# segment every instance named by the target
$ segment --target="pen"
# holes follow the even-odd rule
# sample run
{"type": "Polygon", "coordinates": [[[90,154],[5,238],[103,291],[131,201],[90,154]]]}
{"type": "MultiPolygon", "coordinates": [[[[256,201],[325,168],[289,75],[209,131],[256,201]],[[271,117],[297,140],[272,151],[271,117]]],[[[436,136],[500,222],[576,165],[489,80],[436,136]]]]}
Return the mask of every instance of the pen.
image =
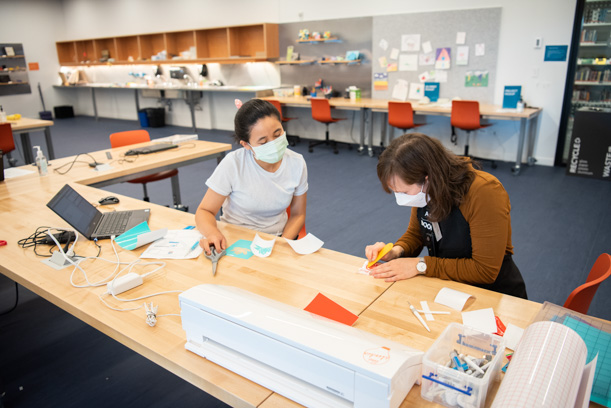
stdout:
{"type": "Polygon", "coordinates": [[[408,303],[412,312],[417,318],[420,322],[427,330],[429,333],[430,331],[430,329],[426,323],[423,319],[420,314],[408,300],[408,303]]]}
{"type": "Polygon", "coordinates": [[[199,244],[199,240],[195,242],[191,248],[189,252],[193,251],[199,244]]]}

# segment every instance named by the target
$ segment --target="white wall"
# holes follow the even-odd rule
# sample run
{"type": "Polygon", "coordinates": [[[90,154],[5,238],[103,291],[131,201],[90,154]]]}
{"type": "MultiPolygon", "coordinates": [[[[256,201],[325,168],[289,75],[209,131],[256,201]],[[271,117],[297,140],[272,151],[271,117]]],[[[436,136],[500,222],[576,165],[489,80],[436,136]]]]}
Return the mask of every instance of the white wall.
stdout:
{"type": "MultiPolygon", "coordinates": [[[[533,49],[534,37],[542,37],[544,45],[569,45],[576,0],[499,0],[492,2],[485,0],[430,0],[425,2],[413,0],[337,0],[333,1],[245,0],[220,1],[210,0],[177,0],[170,2],[159,0],[30,0],[26,1],[0,0],[2,15],[0,34],[2,41],[24,43],[28,62],[39,62],[42,70],[29,73],[32,84],[42,83],[48,107],[59,104],[73,104],[77,112],[91,112],[91,98],[81,90],[79,94],[51,88],[56,82],[58,68],[55,41],[69,40],[264,22],[276,22],[280,23],[313,20],[488,7],[503,7],[495,90],[495,103],[501,104],[503,87],[507,85],[522,85],[526,103],[543,108],[535,150],[535,156],[540,164],[552,165],[556,147],[567,66],[567,62],[543,62],[543,49],[533,49]]],[[[497,122],[473,143],[473,154],[504,160],[514,160],[519,126],[512,122],[497,122]]],[[[29,95],[0,97],[0,102],[8,107],[7,111],[36,116],[41,107],[37,93],[29,95]]],[[[291,122],[295,133],[309,136],[321,133],[321,129],[299,113],[305,119],[291,122]]],[[[430,118],[430,133],[438,134],[447,145],[460,153],[461,146],[449,146],[446,139],[449,126],[441,119],[430,118]]],[[[131,104],[133,96],[126,94],[113,96],[109,93],[99,104],[112,112],[113,99],[121,101],[120,105],[131,104]]],[[[340,140],[350,140],[349,127],[346,120],[336,131],[340,140]]],[[[181,114],[180,122],[187,127],[190,123],[187,115],[181,114]]],[[[231,123],[222,123],[219,128],[230,128],[231,123]]]]}

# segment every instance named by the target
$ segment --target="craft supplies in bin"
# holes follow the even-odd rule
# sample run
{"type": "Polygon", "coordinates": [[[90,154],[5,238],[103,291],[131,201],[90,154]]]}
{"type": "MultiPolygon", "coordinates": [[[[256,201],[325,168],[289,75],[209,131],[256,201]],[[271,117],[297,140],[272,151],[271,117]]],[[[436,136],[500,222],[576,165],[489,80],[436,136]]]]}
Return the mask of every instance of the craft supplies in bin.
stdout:
{"type": "Polygon", "coordinates": [[[484,406],[488,390],[492,382],[497,380],[505,349],[504,339],[496,335],[484,333],[469,327],[452,322],[445,330],[425,354],[423,358],[421,396],[425,399],[449,407],[474,408],[480,408],[484,406]]]}
{"type": "Polygon", "coordinates": [[[279,88],[273,90],[274,97],[278,97],[276,98],[283,97],[292,97],[294,94],[294,89],[292,88],[279,88]]]}

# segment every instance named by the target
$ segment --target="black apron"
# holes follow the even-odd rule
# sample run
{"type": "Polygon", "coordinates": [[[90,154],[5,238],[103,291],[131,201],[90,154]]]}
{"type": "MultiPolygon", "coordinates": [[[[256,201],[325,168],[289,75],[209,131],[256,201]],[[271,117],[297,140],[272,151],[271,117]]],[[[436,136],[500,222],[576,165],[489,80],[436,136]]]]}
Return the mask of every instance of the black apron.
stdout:
{"type": "MultiPolygon", "coordinates": [[[[442,237],[439,241],[435,239],[434,224],[428,220],[428,207],[417,208],[417,214],[423,243],[428,249],[430,256],[439,258],[454,259],[472,257],[472,244],[470,236],[470,227],[458,207],[453,208],[449,216],[438,224],[442,237]]],[[[505,254],[500,270],[494,283],[490,284],[470,284],[485,289],[522,298],[527,299],[527,295],[524,281],[519,270],[513,261],[511,254],[505,254]]]]}

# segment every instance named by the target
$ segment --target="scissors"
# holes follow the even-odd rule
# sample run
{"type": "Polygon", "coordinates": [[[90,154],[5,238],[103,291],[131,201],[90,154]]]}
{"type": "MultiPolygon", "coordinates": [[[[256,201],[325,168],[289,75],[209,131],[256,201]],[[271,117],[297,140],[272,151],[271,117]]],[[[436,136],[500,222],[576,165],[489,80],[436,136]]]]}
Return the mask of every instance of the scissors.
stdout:
{"type": "Polygon", "coordinates": [[[215,276],[217,267],[218,261],[221,257],[225,255],[225,250],[224,250],[219,253],[218,253],[213,245],[210,246],[211,254],[207,255],[204,250],[204,256],[212,261],[212,268],[213,276],[215,276]]]}

